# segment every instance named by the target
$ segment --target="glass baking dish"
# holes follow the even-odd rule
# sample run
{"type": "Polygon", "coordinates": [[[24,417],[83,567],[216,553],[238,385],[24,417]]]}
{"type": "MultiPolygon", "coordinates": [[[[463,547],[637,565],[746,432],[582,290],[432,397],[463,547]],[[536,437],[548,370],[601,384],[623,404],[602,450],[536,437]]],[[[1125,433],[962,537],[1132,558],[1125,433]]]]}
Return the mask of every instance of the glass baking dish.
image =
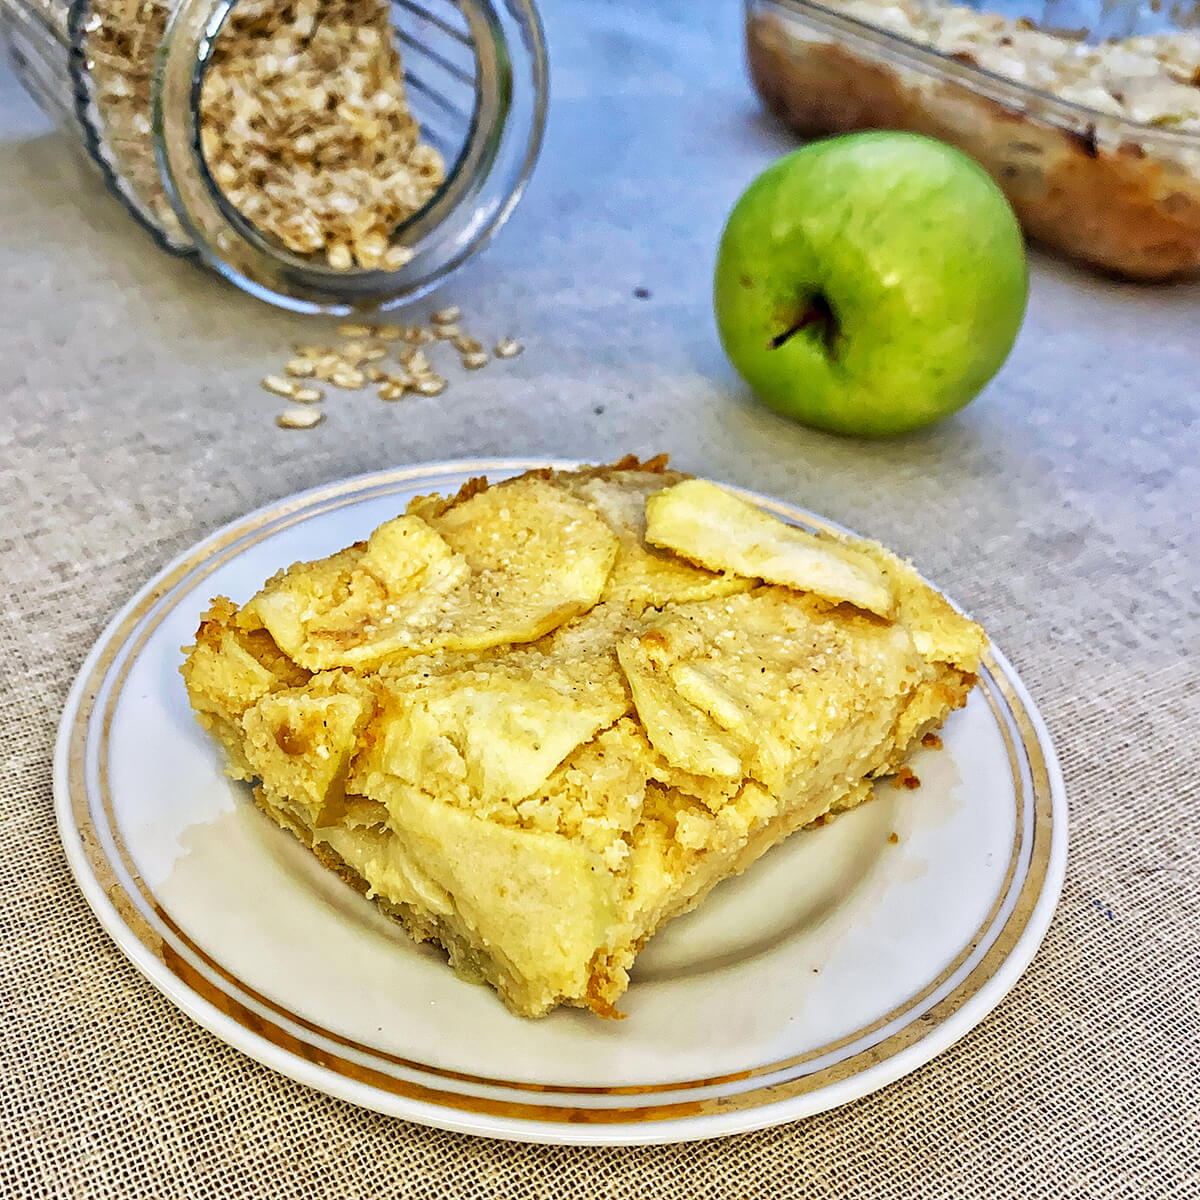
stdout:
{"type": "Polygon", "coordinates": [[[1029,236],[1102,270],[1137,280],[1154,281],[1200,275],[1200,34],[1178,29],[1179,17],[1155,4],[1086,0],[1033,5],[1040,22],[1028,20],[1029,6],[1002,14],[1003,0],[980,11],[927,0],[828,0],[828,7],[803,0],[746,0],[747,56],[752,80],[766,106],[803,137],[812,137],[877,127],[924,133],[957,146],[980,162],[1005,190],[1029,236]]]}

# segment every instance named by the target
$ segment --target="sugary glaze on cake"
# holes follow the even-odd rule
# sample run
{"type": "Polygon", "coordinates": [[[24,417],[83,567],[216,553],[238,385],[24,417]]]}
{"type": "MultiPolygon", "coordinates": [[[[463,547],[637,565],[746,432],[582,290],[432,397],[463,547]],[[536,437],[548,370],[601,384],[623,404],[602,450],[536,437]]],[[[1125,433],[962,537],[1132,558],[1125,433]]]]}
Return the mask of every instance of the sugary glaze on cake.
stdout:
{"type": "Polygon", "coordinates": [[[563,1002],[612,1016],[637,952],[654,931],[793,830],[869,798],[873,779],[897,769],[915,744],[967,698],[985,643],[984,635],[900,560],[877,545],[797,532],[724,491],[668,470],[664,459],[562,473],[540,471],[492,486],[474,480],[452,498],[422,497],[364,541],[326,559],[281,571],[242,607],[219,597],[205,615],[182,669],[196,715],[226,751],[229,775],[252,782],[259,805],[329,865],[401,921],[413,938],[441,943],[455,968],[492,984],[514,1013],[538,1017],[563,1002]]]}

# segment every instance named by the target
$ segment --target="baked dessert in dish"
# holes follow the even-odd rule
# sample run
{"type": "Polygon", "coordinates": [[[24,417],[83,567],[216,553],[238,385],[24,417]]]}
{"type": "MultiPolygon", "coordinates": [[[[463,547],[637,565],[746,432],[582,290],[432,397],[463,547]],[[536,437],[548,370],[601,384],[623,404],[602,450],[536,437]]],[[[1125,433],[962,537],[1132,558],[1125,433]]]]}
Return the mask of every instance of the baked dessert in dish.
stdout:
{"type": "Polygon", "coordinates": [[[874,779],[898,770],[913,747],[967,698],[986,644],[984,634],[902,561],[878,545],[795,529],[716,485],[633,458],[605,467],[535,472],[494,484],[475,479],[452,498],[420,497],[363,541],[327,558],[282,570],[244,604],[214,599],[181,668],[196,715],[224,749],[230,776],[252,782],[258,804],[330,867],[396,917],[414,939],[441,944],[456,971],[490,983],[513,1012],[532,1018],[565,1003],[613,1017],[638,951],[655,931],[794,830],[869,799],[874,779]]]}
{"type": "MultiPolygon", "coordinates": [[[[932,0],[746,0],[748,65],[754,85],[767,107],[804,138],[867,129],[897,129],[938,137],[974,157],[1005,191],[1028,235],[1105,271],[1144,281],[1192,276],[1200,272],[1200,33],[1180,30],[1106,40],[1083,40],[1084,30],[1068,33],[979,9],[932,0]]],[[[1113,19],[1122,6],[1107,5],[1102,12],[1113,19]]]]}

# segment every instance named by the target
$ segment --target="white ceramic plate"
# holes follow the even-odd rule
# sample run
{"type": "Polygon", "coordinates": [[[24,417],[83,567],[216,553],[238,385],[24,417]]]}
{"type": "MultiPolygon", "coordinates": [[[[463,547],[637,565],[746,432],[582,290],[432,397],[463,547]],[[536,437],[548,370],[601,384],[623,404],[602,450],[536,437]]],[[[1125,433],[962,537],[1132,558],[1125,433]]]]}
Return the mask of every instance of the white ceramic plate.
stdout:
{"type": "MultiPolygon", "coordinates": [[[[419,947],[255,808],[246,789],[222,776],[217,750],[192,718],[177,667],[207,602],[218,593],[243,601],[282,564],[323,555],[362,537],[417,494],[455,489],[472,474],[502,476],[545,464],[500,460],[405,467],[305,492],[227,526],[172,563],[115,617],[87,659],[65,707],[56,754],[56,801],[61,834],[77,882],[105,928],[146,977],[203,1026],[266,1065],[335,1096],[407,1119],[465,1132],[529,1141],[622,1144],[678,1141],[743,1131],[799,1118],[865,1095],[923,1064],[977,1024],[1017,981],[1047,929],[1061,886],[1066,854],[1066,808],[1060,773],[1042,722],[1012,668],[994,651],[967,706],[947,721],[942,751],[922,751],[913,762],[920,790],[880,785],[875,800],[824,828],[799,833],[652,940],[638,962],[619,1023],[571,1009],[534,1022],[511,1017],[490,990],[459,981],[434,951],[419,947]]],[[[754,497],[771,511],[810,528],[828,524],[782,503],[754,497]]]]}

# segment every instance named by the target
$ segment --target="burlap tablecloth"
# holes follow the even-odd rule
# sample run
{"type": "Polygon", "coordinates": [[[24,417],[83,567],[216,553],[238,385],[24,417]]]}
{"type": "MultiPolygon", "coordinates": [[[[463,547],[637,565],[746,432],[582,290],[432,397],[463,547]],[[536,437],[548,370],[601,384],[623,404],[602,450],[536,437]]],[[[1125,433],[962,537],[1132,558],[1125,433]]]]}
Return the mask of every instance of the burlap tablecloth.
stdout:
{"type": "Polygon", "coordinates": [[[1121,287],[1038,258],[1028,321],[1012,360],[981,401],[934,431],[869,446],[805,432],[752,403],[722,360],[710,321],[709,270],[716,236],[731,200],[786,139],[760,117],[741,72],[736,5],[563,3],[545,5],[555,70],[553,112],[543,161],[526,201],[494,247],[446,291],[484,332],[521,335],[528,350],[433,399],[384,406],[368,394],[336,396],[318,430],[281,432],[257,381],[310,326],[265,308],[157,251],[87,175],[2,68],[0,160],[0,484],[4,619],[0,626],[0,714],[5,780],[0,829],[1,1046],[0,1196],[237,1197],[1022,1197],[1185,1197],[1200,1191],[1200,897],[1197,537],[1200,290],[1121,287]],[[257,1065],[194,1024],[144,981],[100,929],[70,879],[53,821],[49,763],[59,712],[75,670],[112,611],[169,558],[229,518],[302,487],[397,463],[495,453],[596,458],[671,449],[682,466],[790,498],[898,547],[986,623],[1040,702],[1064,763],[1072,807],[1072,853],[1062,905],[1041,953],[1008,999],[973,1034],[916,1074],[842,1110],[758,1134],[670,1148],[589,1150],[508,1145],[424,1129],[336,1102],[257,1065]]]}

